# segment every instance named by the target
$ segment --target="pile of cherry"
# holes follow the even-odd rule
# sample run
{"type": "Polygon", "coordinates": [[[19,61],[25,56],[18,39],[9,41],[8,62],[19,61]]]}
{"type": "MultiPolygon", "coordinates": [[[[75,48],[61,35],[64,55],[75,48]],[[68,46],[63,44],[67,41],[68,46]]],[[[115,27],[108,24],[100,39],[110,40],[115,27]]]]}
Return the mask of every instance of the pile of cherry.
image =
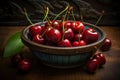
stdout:
{"type": "Polygon", "coordinates": [[[70,47],[81,46],[85,46],[85,45],[93,43],[97,41],[98,40],[98,36],[99,36],[97,31],[96,31],[92,28],[85,29],[85,27],[83,23],[79,21],[61,21],[61,22],[56,20],[54,21],[49,21],[45,23],[46,24],[42,26],[40,25],[31,26],[29,29],[29,32],[32,38],[32,41],[37,43],[40,44],[48,45],[52,46],[61,47],[70,47]]]}

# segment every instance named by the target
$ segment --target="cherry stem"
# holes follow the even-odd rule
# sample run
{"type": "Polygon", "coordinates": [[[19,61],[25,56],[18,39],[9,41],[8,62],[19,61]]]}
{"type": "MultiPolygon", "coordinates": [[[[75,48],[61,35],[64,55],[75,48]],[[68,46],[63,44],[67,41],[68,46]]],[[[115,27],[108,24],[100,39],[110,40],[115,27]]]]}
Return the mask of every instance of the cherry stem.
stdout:
{"type": "Polygon", "coordinates": [[[72,9],[71,13],[72,11],[72,16],[75,22],[77,20],[75,19],[73,9],[72,9]]]}
{"type": "MultiPolygon", "coordinates": [[[[81,27],[80,27],[79,31],[79,35],[80,35],[81,27]]],[[[80,42],[80,37],[78,37],[78,38],[80,42]]]]}
{"type": "Polygon", "coordinates": [[[99,23],[103,15],[104,11],[103,10],[100,16],[95,24],[96,25],[99,23]]]}
{"type": "Polygon", "coordinates": [[[53,21],[57,19],[57,18],[67,10],[68,10],[68,6],[66,6],[66,8],[57,15],[56,16],[53,20],[53,21]]]}
{"type": "Polygon", "coordinates": [[[62,40],[64,40],[65,32],[64,23],[66,16],[68,12],[68,9],[63,17],[62,22],[63,29],[63,33],[62,40]]]}
{"type": "Polygon", "coordinates": [[[24,9],[25,15],[30,24],[33,25],[33,23],[29,17],[28,18],[28,14],[25,8],[24,9]]]}
{"type": "Polygon", "coordinates": [[[80,14],[81,22],[83,22],[83,16],[81,15],[80,14]]]}
{"type": "Polygon", "coordinates": [[[66,20],[68,20],[70,12],[68,11],[66,20]]]}
{"type": "Polygon", "coordinates": [[[44,23],[44,21],[48,16],[49,8],[47,7],[45,7],[45,15],[43,21],[44,23]]]}

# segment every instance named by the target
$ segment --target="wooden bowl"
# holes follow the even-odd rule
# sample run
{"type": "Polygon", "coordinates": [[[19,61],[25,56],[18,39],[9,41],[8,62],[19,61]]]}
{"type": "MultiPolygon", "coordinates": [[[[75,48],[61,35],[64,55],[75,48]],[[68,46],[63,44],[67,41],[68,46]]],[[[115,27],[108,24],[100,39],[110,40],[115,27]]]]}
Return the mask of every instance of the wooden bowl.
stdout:
{"type": "MultiPolygon", "coordinates": [[[[91,56],[95,54],[95,53],[104,42],[106,35],[105,33],[101,28],[89,23],[83,22],[85,26],[85,28],[91,27],[95,27],[94,29],[98,32],[99,36],[98,41],[91,44],[85,46],[75,47],[59,47],[51,46],[40,44],[38,44],[30,40],[29,34],[29,30],[28,30],[32,25],[29,26],[22,30],[22,33],[21,38],[23,42],[30,50],[43,64],[53,67],[60,68],[68,68],[80,66],[84,64],[86,60],[90,58],[91,56]]],[[[42,22],[34,24],[35,25],[40,25],[41,23],[42,22]]]]}

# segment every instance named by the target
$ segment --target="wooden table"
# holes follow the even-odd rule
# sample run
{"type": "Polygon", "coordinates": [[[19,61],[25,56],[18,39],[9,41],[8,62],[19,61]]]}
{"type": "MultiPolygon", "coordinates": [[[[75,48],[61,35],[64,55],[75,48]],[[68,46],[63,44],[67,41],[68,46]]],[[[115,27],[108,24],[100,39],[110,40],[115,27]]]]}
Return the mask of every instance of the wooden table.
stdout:
{"type": "MultiPolygon", "coordinates": [[[[48,67],[39,63],[35,57],[29,52],[28,48],[25,48],[23,51],[24,54],[29,56],[26,56],[31,59],[33,64],[32,67],[31,71],[25,74],[19,73],[19,71],[14,67],[11,64],[10,58],[3,58],[2,55],[5,44],[7,39],[13,34],[18,31],[23,29],[26,26],[0,26],[0,80],[119,80],[120,78],[120,27],[116,26],[99,26],[106,31],[107,35],[107,37],[111,39],[112,41],[112,46],[110,50],[105,52],[102,52],[105,54],[107,61],[103,68],[97,69],[96,73],[92,74],[89,74],[81,68],[79,67],[71,69],[56,69],[48,67]]],[[[13,45],[14,47],[14,44],[13,45]]]]}

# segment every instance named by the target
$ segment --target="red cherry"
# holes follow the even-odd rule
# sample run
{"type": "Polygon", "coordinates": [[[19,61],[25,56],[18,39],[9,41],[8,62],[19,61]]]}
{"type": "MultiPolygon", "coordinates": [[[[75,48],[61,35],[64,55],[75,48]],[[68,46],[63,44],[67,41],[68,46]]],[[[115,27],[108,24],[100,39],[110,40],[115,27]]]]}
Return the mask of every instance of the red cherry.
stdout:
{"type": "Polygon", "coordinates": [[[72,46],[69,40],[67,39],[65,39],[63,40],[59,42],[58,41],[58,46],[61,47],[72,47],[72,46]]]}
{"type": "Polygon", "coordinates": [[[29,70],[30,70],[31,66],[31,62],[27,59],[25,59],[21,60],[18,64],[18,68],[20,71],[24,71],[25,72],[29,70]]]}
{"type": "Polygon", "coordinates": [[[87,43],[83,40],[81,40],[79,41],[80,45],[81,46],[85,46],[86,44],[87,43]]]}
{"type": "Polygon", "coordinates": [[[72,45],[72,46],[76,47],[74,46],[79,46],[80,45],[79,41],[74,41],[72,45]]]}
{"type": "Polygon", "coordinates": [[[65,27],[70,28],[71,28],[71,22],[67,21],[66,21],[64,25],[65,27]]]}
{"type": "Polygon", "coordinates": [[[108,51],[111,47],[112,43],[110,39],[106,38],[104,44],[102,45],[100,49],[103,51],[108,51]]]}
{"type": "Polygon", "coordinates": [[[17,66],[19,61],[22,60],[22,55],[18,54],[17,54],[13,56],[12,55],[11,61],[13,65],[13,66],[17,66]]]}
{"type": "Polygon", "coordinates": [[[59,30],[57,29],[51,28],[53,29],[51,29],[48,31],[46,31],[45,36],[48,41],[49,42],[56,43],[60,41],[61,39],[61,34],[59,30]]]}
{"type": "Polygon", "coordinates": [[[29,28],[29,32],[31,36],[33,36],[37,34],[41,34],[43,31],[43,27],[39,25],[34,25],[36,26],[32,26],[29,28]]]}
{"type": "Polygon", "coordinates": [[[87,60],[87,61],[85,65],[87,71],[91,73],[94,73],[99,66],[99,63],[97,59],[91,59],[87,60]]]}
{"type": "Polygon", "coordinates": [[[67,39],[71,41],[72,39],[73,41],[74,35],[74,34],[71,28],[69,28],[65,30],[64,33],[64,39],[67,39]]]}
{"type": "Polygon", "coordinates": [[[91,28],[86,29],[83,33],[83,40],[88,44],[95,42],[98,40],[98,35],[97,31],[96,31],[91,28]]]}
{"type": "Polygon", "coordinates": [[[72,46],[76,47],[74,46],[85,46],[86,44],[86,42],[82,40],[78,41],[74,41],[72,45],[72,46]]]}
{"type": "Polygon", "coordinates": [[[60,25],[59,30],[63,30],[63,25],[65,29],[69,27],[66,25],[67,21],[62,21],[58,24],[60,25]]]}
{"type": "Polygon", "coordinates": [[[51,26],[57,29],[59,29],[60,26],[58,21],[56,19],[54,22],[53,20],[51,26]]]}
{"type": "Polygon", "coordinates": [[[99,66],[103,66],[106,62],[106,58],[105,58],[104,54],[100,53],[96,54],[92,57],[98,60],[99,64],[99,66]]]}
{"type": "Polygon", "coordinates": [[[84,30],[84,26],[82,22],[78,21],[73,21],[72,23],[71,21],[71,26],[72,30],[76,33],[82,33],[84,30]]]}
{"type": "Polygon", "coordinates": [[[74,39],[74,41],[79,41],[79,39],[82,40],[83,38],[82,39],[82,34],[75,34],[74,39]]]}
{"type": "Polygon", "coordinates": [[[33,37],[32,41],[37,43],[42,44],[44,43],[44,38],[38,34],[37,34],[33,37]]]}

